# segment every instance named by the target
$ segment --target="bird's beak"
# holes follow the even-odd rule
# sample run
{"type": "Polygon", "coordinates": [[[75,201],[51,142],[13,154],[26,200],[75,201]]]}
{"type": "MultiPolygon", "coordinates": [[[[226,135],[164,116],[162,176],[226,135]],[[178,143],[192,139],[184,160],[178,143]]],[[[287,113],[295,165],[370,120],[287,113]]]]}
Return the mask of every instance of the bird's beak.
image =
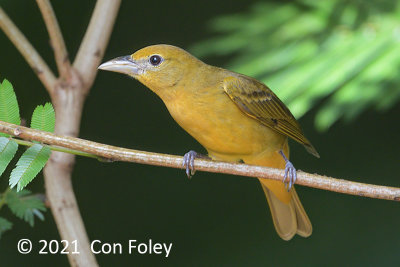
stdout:
{"type": "Polygon", "coordinates": [[[104,63],[99,66],[98,69],[110,71],[117,72],[125,74],[132,76],[135,76],[141,73],[141,69],[138,65],[131,57],[132,56],[123,56],[111,60],[104,63]]]}

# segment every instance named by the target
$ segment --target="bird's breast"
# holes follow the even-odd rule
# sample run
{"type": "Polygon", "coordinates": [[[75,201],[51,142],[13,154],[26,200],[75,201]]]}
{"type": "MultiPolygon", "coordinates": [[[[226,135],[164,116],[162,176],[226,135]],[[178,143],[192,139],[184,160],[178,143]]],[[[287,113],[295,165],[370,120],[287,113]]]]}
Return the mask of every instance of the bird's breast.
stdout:
{"type": "Polygon", "coordinates": [[[270,148],[275,149],[283,144],[286,138],[252,118],[243,113],[236,105],[226,94],[223,90],[218,90],[211,89],[194,92],[184,92],[176,95],[171,101],[164,101],[170,113],[177,123],[191,135],[212,154],[231,155],[248,155],[262,152],[270,148]]]}

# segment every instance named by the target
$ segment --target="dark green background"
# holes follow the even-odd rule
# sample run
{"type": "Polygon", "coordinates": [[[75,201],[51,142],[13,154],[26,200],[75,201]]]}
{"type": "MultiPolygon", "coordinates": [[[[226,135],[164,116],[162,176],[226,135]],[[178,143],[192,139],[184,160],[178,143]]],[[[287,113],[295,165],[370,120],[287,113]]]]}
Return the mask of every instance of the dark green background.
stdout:
{"type": "MultiPolygon", "coordinates": [[[[169,259],[159,255],[130,255],[125,251],[123,255],[98,255],[97,260],[101,266],[126,266],[130,265],[151,266],[319,266],[398,266],[400,262],[400,205],[395,202],[351,196],[299,186],[297,190],[314,226],[314,234],[308,239],[296,237],[290,242],[282,241],[275,232],[263,193],[256,179],[198,172],[190,182],[182,170],[119,162],[106,164],[90,159],[78,158],[73,175],[73,182],[81,213],[91,240],[99,239],[104,242],[120,242],[127,248],[128,239],[135,239],[145,242],[149,239],[159,242],[174,242],[169,259]]],[[[179,127],[170,116],[160,99],[136,81],[114,73],[100,71],[87,100],[82,120],[80,137],[108,144],[150,151],[182,155],[190,149],[204,152],[200,145],[179,127]]],[[[302,147],[292,142],[292,161],[297,168],[310,172],[362,182],[395,186],[399,186],[399,124],[400,104],[385,113],[367,112],[350,124],[337,123],[326,133],[317,133],[313,126],[314,109],[299,121],[321,155],[321,159],[317,159],[306,153],[302,147]]],[[[159,43],[168,43],[186,48],[209,35],[205,23],[214,16],[243,11],[252,1],[225,1],[205,0],[197,4],[193,1],[123,1],[110,43],[105,54],[105,60],[130,53],[147,45],[159,43]]],[[[12,216],[7,207],[0,214],[14,222],[13,230],[6,233],[0,241],[0,266],[68,266],[67,257],[60,255],[38,255],[38,243],[40,239],[51,240],[60,238],[50,212],[46,212],[46,222],[37,221],[34,228],[12,216]],[[21,255],[16,251],[17,240],[28,237],[36,245],[31,255],[21,255]]],[[[0,32],[0,79],[7,78],[14,85],[23,118],[29,119],[34,107],[49,100],[44,88],[21,56],[4,34],[0,32]]],[[[53,57],[46,30],[34,1],[1,0],[0,4],[54,69],[53,57]]],[[[86,28],[95,1],[52,1],[71,56],[75,55],[86,28]]],[[[44,192],[41,174],[28,188],[35,192],[44,192]]],[[[225,58],[207,58],[206,62],[223,66],[225,58]]],[[[1,191],[6,187],[7,175],[0,180],[1,191]]]]}

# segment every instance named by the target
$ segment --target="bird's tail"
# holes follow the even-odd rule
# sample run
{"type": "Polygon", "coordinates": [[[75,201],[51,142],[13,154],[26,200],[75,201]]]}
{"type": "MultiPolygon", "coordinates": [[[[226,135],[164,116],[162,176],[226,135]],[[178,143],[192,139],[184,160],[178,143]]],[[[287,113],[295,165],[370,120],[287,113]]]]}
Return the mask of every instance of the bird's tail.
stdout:
{"type": "Polygon", "coordinates": [[[311,235],[312,231],[312,226],[293,186],[290,192],[283,198],[278,198],[273,192],[285,190],[282,182],[263,179],[259,179],[269,204],[275,228],[279,236],[284,240],[290,240],[295,234],[299,234],[300,236],[307,237],[311,235]]]}

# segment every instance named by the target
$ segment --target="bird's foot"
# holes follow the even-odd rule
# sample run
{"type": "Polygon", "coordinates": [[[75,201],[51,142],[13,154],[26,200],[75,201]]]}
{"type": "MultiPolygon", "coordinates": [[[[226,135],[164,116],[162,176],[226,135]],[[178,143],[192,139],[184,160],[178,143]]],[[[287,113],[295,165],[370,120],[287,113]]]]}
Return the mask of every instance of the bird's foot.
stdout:
{"type": "Polygon", "coordinates": [[[282,156],[284,159],[286,163],[285,168],[285,172],[283,182],[285,185],[285,189],[286,187],[289,192],[290,190],[296,181],[297,177],[296,169],[295,168],[293,164],[289,161],[281,149],[279,152],[282,156]]]}
{"type": "Polygon", "coordinates": [[[183,161],[182,166],[185,167],[186,171],[186,174],[189,179],[195,174],[194,160],[197,158],[201,158],[210,159],[208,156],[198,153],[192,150],[191,150],[185,154],[183,158],[183,161]]]}

